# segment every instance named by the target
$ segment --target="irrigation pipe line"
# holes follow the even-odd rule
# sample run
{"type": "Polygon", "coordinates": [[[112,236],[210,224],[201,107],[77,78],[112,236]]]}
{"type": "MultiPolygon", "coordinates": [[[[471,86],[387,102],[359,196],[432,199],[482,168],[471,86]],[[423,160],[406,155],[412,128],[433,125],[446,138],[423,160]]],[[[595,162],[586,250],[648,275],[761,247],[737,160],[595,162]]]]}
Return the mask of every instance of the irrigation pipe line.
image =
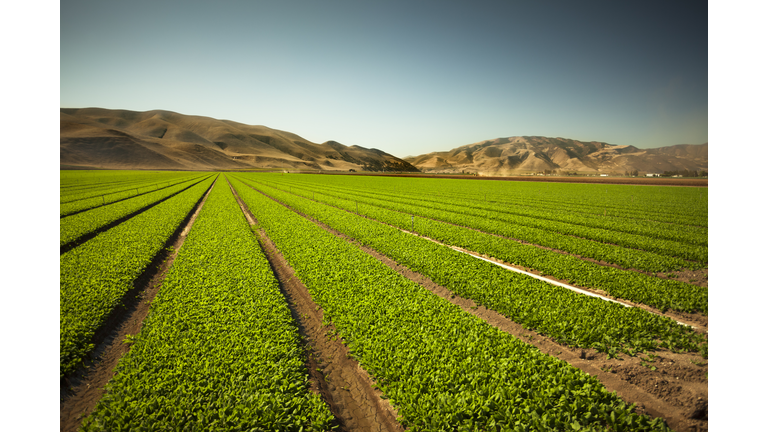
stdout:
{"type": "MultiPolygon", "coordinates": [[[[545,277],[524,271],[477,255],[471,252],[455,246],[445,244],[430,238],[421,236],[415,233],[400,229],[401,231],[415,236],[429,240],[440,245],[445,246],[457,251],[478,259],[494,264],[507,270],[517,272],[545,282],[554,285],[568,289],[581,294],[598,298],[607,301],[616,303],[626,307],[637,307],[604,296],[563,283],[549,279],[545,277]]],[[[695,326],[677,321],[674,321],[680,325],[686,326],[695,329],[695,326]]]]}
{"type": "Polygon", "coordinates": [[[476,255],[453,246],[447,246],[458,251],[470,255],[474,257],[491,263],[511,271],[518,272],[542,281],[558,286],[574,291],[578,293],[598,298],[619,304],[625,307],[634,307],[634,306],[609,298],[600,295],[586,290],[571,286],[567,284],[552,280],[545,277],[524,271],[489,259],[476,255]]]}

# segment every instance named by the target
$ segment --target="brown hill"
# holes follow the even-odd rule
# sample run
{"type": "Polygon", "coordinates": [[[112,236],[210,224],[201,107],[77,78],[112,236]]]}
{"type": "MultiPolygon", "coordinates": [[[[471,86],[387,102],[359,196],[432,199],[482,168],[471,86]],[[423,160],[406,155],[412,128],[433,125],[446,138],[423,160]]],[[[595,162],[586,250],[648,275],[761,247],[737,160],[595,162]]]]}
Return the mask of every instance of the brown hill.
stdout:
{"type": "Polygon", "coordinates": [[[276,168],[318,170],[357,170],[418,172],[416,168],[403,160],[376,149],[368,149],[357,146],[346,146],[334,141],[316,144],[292,133],[261,126],[247,125],[231,121],[158,110],[143,112],[94,108],[76,109],[61,108],[60,113],[60,165],[121,169],[168,169],[201,170],[262,168],[276,168]]]}
{"type": "Polygon", "coordinates": [[[588,173],[612,173],[621,174],[636,170],[641,173],[661,173],[665,171],[686,170],[708,170],[708,144],[692,145],[685,144],[653,149],[641,149],[631,146],[614,145],[600,142],[584,142],[570,139],[527,136],[529,137],[510,137],[484,141],[459,147],[449,151],[432,153],[403,158],[424,172],[456,173],[467,172],[490,176],[500,176],[549,171],[588,173]]]}

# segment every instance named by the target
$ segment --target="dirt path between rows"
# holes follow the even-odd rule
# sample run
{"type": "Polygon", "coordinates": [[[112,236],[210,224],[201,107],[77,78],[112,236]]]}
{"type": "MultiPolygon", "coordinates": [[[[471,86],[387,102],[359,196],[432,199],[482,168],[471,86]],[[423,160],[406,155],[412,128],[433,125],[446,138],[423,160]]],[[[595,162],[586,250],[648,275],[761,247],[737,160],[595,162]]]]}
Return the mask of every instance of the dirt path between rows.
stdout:
{"type": "Polygon", "coordinates": [[[90,362],[65,379],[60,386],[60,431],[73,432],[79,429],[83,421],[92,411],[105,392],[105,386],[114,375],[114,370],[122,356],[130,350],[130,346],[123,343],[125,336],[138,334],[149,311],[151,303],[160,289],[164,280],[199,213],[218,180],[213,183],[145,271],[134,283],[134,288],[125,297],[126,310],[111,318],[95,338],[96,347],[91,355],[90,362]]]}
{"type": "Polygon", "coordinates": [[[264,193],[258,191],[316,224],[329,232],[354,244],[367,253],[431,292],[462,308],[466,312],[481,318],[489,324],[518,338],[546,353],[560,359],[600,380],[608,391],[615,392],[625,401],[636,405],[636,412],[664,419],[671,428],[678,432],[691,431],[699,432],[708,430],[708,361],[696,353],[678,354],[662,348],[651,354],[643,354],[633,357],[625,355],[617,359],[607,359],[605,354],[592,349],[574,348],[559,344],[549,337],[527,329],[495,311],[476,305],[472,300],[455,296],[451,291],[419,273],[415,272],[368,247],[264,193]]]}
{"type": "MultiPolygon", "coordinates": [[[[381,398],[381,391],[373,388],[374,382],[357,361],[351,358],[348,347],[339,340],[329,335],[335,333],[334,325],[323,325],[323,310],[314,303],[306,286],[296,277],[292,268],[263,230],[259,229],[255,233],[278,281],[306,346],[308,356],[306,366],[309,372],[311,390],[321,395],[340,425],[338,431],[381,431],[391,432],[404,430],[397,420],[397,413],[388,401],[381,398]]],[[[256,220],[230,184],[231,189],[250,225],[257,225],[256,220]]]]}

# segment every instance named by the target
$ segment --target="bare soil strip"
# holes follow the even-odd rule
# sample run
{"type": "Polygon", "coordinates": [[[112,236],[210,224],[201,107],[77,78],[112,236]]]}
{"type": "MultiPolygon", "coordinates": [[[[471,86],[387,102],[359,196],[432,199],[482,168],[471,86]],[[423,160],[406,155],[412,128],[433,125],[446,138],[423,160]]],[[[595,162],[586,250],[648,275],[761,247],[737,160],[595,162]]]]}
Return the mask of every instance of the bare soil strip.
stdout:
{"type": "Polygon", "coordinates": [[[95,348],[87,365],[81,367],[71,375],[63,379],[60,385],[60,430],[64,432],[77,431],[80,427],[84,418],[90,414],[104,393],[104,387],[114,375],[114,370],[120,358],[130,350],[130,345],[123,343],[127,335],[138,335],[151,305],[177,255],[216,181],[216,180],[169,239],[144,272],[134,283],[134,287],[124,296],[124,308],[117,308],[94,337],[95,348]]]}
{"type": "Polygon", "coordinates": [[[173,194],[163,198],[157,201],[135,211],[100,228],[85,234],[80,237],[65,244],[60,247],[60,255],[65,253],[84,243],[102,233],[148,210],[202,182],[209,177],[205,177],[205,178],[173,194]]]}
{"type": "MultiPolygon", "coordinates": [[[[306,286],[295,276],[292,268],[263,230],[259,229],[255,233],[279,283],[306,346],[308,356],[306,365],[310,375],[310,388],[321,395],[338,421],[340,431],[403,431],[402,426],[396,421],[397,413],[388,401],[381,398],[381,391],[373,388],[373,381],[364,369],[350,356],[348,347],[339,340],[328,336],[335,333],[333,325],[323,325],[323,310],[314,303],[306,286]]],[[[230,184],[231,189],[241,207],[246,218],[251,225],[256,225],[257,221],[244,204],[230,184]]]]}
{"type": "Polygon", "coordinates": [[[609,391],[615,391],[624,401],[638,405],[636,412],[664,418],[675,431],[704,431],[708,429],[707,412],[708,408],[707,361],[695,354],[676,354],[666,350],[657,351],[653,362],[644,362],[641,356],[607,360],[605,354],[589,349],[574,348],[561,345],[550,338],[525,328],[500,314],[483,306],[479,307],[471,300],[456,296],[446,288],[369,248],[356,244],[363,250],[421,286],[492,325],[534,346],[544,353],[554,356],[598,378],[609,391]],[[694,365],[692,361],[699,362],[702,366],[694,365]]]}
{"type": "Polygon", "coordinates": [[[636,405],[636,412],[665,419],[670,427],[678,432],[708,430],[708,361],[696,353],[677,354],[663,348],[649,355],[626,356],[616,359],[607,359],[605,354],[592,349],[575,348],[563,345],[546,336],[530,330],[498,313],[483,306],[478,306],[471,300],[460,297],[421,274],[413,271],[347,236],[261,192],[266,196],[319,225],[329,232],[354,244],[364,251],[428,290],[492,325],[534,346],[544,353],[554,356],[599,379],[608,391],[615,392],[625,401],[636,405]]]}

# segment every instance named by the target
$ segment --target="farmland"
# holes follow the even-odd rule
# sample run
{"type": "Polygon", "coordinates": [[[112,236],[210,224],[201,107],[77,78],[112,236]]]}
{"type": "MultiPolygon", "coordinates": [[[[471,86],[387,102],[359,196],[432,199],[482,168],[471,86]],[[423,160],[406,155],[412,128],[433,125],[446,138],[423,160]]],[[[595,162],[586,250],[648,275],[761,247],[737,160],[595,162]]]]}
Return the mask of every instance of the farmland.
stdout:
{"type": "Polygon", "coordinates": [[[270,173],[79,172],[62,172],[60,226],[60,361],[62,430],[404,430],[707,430],[708,322],[708,225],[707,188],[270,173]]]}

